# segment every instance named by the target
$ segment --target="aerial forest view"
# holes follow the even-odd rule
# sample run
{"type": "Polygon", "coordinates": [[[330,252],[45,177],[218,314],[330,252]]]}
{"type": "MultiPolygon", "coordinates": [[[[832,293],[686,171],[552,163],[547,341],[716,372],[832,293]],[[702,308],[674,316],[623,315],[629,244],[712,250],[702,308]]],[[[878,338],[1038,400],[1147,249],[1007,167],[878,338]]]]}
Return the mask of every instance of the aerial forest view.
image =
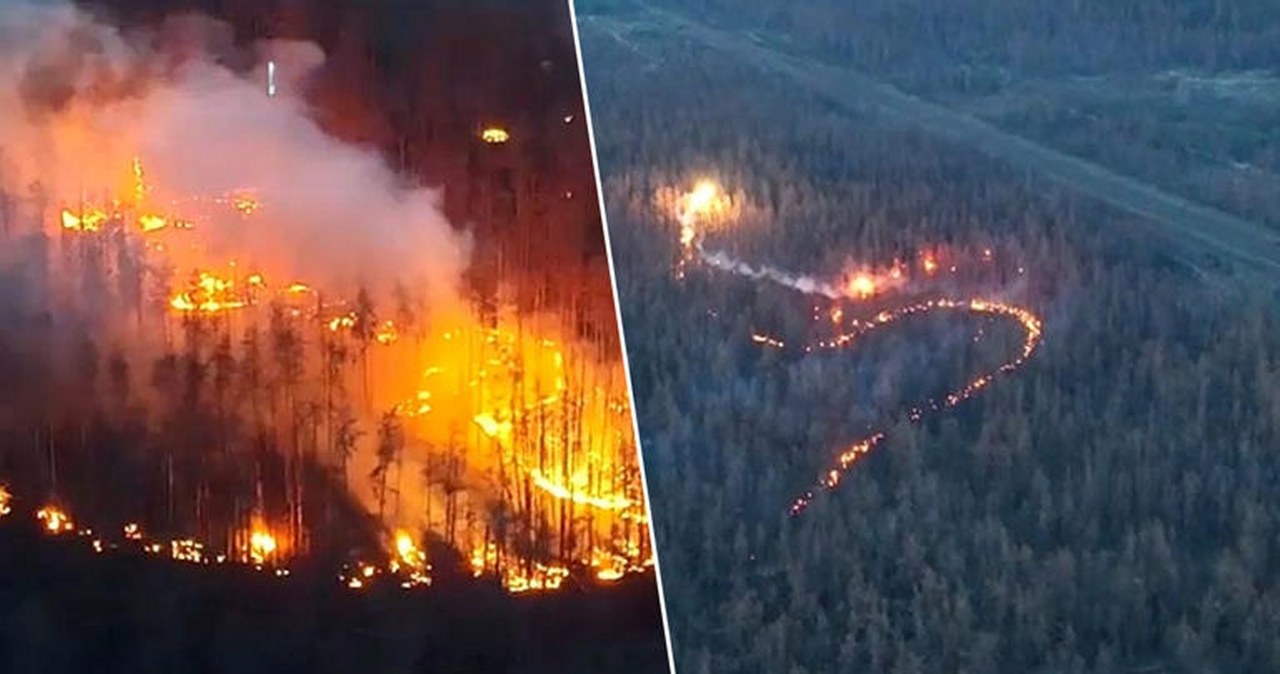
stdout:
{"type": "Polygon", "coordinates": [[[565,2],[107,1],[83,4],[22,0],[0,4],[0,373],[0,672],[374,672],[666,670],[666,657],[648,524],[569,9],[565,2]]]}
{"type": "Polygon", "coordinates": [[[675,665],[682,672],[825,672],[1188,673],[1280,671],[1280,179],[1280,13],[1272,3],[958,0],[628,2],[582,0],[576,11],[675,665]]]}

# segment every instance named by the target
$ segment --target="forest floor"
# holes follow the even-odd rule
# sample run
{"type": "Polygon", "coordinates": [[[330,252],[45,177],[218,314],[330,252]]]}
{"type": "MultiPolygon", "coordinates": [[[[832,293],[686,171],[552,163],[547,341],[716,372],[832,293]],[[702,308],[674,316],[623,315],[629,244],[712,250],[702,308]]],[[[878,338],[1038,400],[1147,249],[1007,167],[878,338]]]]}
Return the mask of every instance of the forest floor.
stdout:
{"type": "Polygon", "coordinates": [[[637,577],[608,589],[564,590],[550,594],[512,596],[491,583],[461,579],[420,591],[374,586],[360,593],[343,587],[328,573],[300,568],[283,580],[242,567],[199,566],[121,552],[97,556],[83,541],[48,538],[25,521],[0,524],[0,664],[0,670],[14,674],[80,672],[265,672],[407,674],[414,672],[595,672],[607,670],[659,674],[668,670],[664,636],[653,577],[637,577]]]}
{"type": "Polygon", "coordinates": [[[707,26],[666,10],[646,5],[648,12],[617,15],[588,15],[579,19],[585,28],[603,31],[640,53],[663,53],[656,45],[643,50],[642,42],[659,39],[690,40],[731,55],[771,75],[784,77],[850,112],[875,115],[891,121],[913,125],[948,141],[970,147],[984,154],[1075,189],[1154,224],[1149,233],[1165,239],[1191,267],[1204,272],[1204,267],[1252,279],[1280,279],[1280,234],[1262,225],[1162,190],[1089,161],[1058,151],[1001,129],[961,110],[932,103],[854,70],[787,53],[755,35],[707,26]]]}

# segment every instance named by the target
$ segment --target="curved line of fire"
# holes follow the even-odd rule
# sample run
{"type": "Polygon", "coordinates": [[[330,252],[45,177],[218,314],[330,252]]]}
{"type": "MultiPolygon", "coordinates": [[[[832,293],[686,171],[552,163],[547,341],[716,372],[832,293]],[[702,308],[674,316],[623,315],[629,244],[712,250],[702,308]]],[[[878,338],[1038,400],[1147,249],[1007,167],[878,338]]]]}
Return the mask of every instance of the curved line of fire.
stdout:
{"type": "MultiPolygon", "coordinates": [[[[680,227],[679,240],[684,253],[677,265],[676,276],[682,276],[688,263],[695,260],[715,269],[747,279],[775,284],[806,295],[816,295],[832,300],[865,300],[906,283],[908,268],[898,261],[884,273],[858,272],[841,283],[827,282],[770,267],[746,263],[723,251],[708,251],[702,246],[703,232],[698,228],[704,219],[722,217],[730,211],[730,201],[713,182],[702,181],[691,191],[681,196],[676,204],[675,217],[680,227]]],[[[970,380],[962,387],[909,408],[900,417],[912,423],[919,423],[926,415],[957,406],[990,386],[997,377],[1011,373],[1023,366],[1038,348],[1043,336],[1043,321],[1036,313],[1024,307],[985,298],[956,299],[945,297],[936,297],[880,311],[868,320],[854,319],[848,322],[850,329],[829,339],[803,346],[804,353],[849,348],[858,343],[863,336],[906,319],[944,311],[1007,319],[1019,325],[1024,333],[1021,347],[1015,357],[970,380]]],[[[820,493],[833,490],[839,486],[845,473],[887,437],[886,425],[872,431],[841,450],[812,486],[792,501],[787,511],[790,516],[801,515],[820,493]]],[[[787,344],[776,337],[758,332],[751,335],[752,341],[764,348],[785,349],[787,344]]],[[[920,269],[927,277],[941,272],[937,256],[923,253],[919,262],[920,269]]],[[[843,320],[843,309],[836,307],[830,317],[839,325],[843,320]]],[[[992,254],[988,248],[982,255],[984,261],[991,262],[992,254]]]]}

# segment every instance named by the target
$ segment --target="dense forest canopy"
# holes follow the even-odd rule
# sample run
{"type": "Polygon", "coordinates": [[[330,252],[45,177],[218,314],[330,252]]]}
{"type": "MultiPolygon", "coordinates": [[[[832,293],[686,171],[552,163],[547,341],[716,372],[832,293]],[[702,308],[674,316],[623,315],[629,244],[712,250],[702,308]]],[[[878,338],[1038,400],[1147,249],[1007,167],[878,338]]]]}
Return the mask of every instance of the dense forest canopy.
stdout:
{"type": "MultiPolygon", "coordinates": [[[[1052,1],[958,0],[953,2],[876,0],[854,3],[824,0],[799,4],[776,0],[695,0],[681,3],[654,2],[695,16],[713,17],[720,23],[755,29],[863,66],[880,69],[993,65],[1030,75],[1053,73],[1100,73],[1156,67],[1273,69],[1280,58],[1280,19],[1265,0],[1226,2],[1222,0],[1159,0],[1151,2],[1117,2],[1105,0],[1052,1]]],[[[626,3],[580,2],[579,12],[625,10],[626,3]]]]}
{"type": "MultiPolygon", "coordinates": [[[[1266,2],[941,2],[927,0],[920,2],[703,3],[670,5],[670,9],[705,17],[801,55],[874,73],[876,77],[1053,147],[1236,214],[1280,228],[1280,164],[1276,164],[1280,146],[1280,84],[1277,17],[1266,2]]],[[[579,7],[587,17],[610,6],[617,16],[636,15],[636,5],[585,3],[579,7]]]]}

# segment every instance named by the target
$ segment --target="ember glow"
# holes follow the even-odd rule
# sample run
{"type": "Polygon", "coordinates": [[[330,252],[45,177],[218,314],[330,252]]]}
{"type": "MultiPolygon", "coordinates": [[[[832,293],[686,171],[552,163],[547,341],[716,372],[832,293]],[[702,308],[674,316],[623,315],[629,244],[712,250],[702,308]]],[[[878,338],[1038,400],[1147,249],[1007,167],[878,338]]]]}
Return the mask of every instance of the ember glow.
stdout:
{"type": "Polygon", "coordinates": [[[275,535],[259,521],[250,532],[247,553],[248,560],[257,565],[266,564],[277,560],[278,544],[275,535]]]}
{"type": "Polygon", "coordinates": [[[61,534],[75,531],[75,526],[66,512],[55,506],[47,506],[37,511],[36,518],[40,521],[47,532],[53,534],[61,534]]]}
{"type": "MultiPolygon", "coordinates": [[[[935,298],[879,312],[868,321],[859,322],[853,329],[805,348],[808,353],[816,349],[840,349],[852,347],[865,335],[908,318],[946,312],[998,318],[1014,322],[1022,328],[1023,340],[1020,350],[1011,358],[993,370],[974,377],[963,386],[940,397],[909,408],[903,416],[912,423],[920,422],[925,415],[953,407],[969,399],[989,386],[999,375],[1013,372],[1025,364],[1037,348],[1042,338],[1043,325],[1041,319],[1029,310],[1018,306],[984,299],[958,300],[935,298]]],[[[820,491],[833,489],[838,486],[844,473],[886,437],[884,431],[877,431],[853,443],[838,454],[832,464],[819,479],[815,487],[795,499],[788,510],[793,516],[804,511],[820,491]]]]}
{"type": "Polygon", "coordinates": [[[865,274],[859,274],[850,280],[848,287],[850,294],[863,298],[872,296],[876,291],[876,285],[873,279],[869,276],[865,274]]]}
{"type": "Polygon", "coordinates": [[[718,183],[709,179],[702,179],[697,182],[692,190],[674,197],[659,194],[659,199],[664,201],[669,200],[674,202],[671,206],[674,210],[675,218],[680,227],[679,240],[682,247],[690,250],[707,227],[711,227],[732,217],[735,212],[733,200],[718,183]]]}
{"type": "MultiPolygon", "coordinates": [[[[677,276],[683,276],[686,259],[697,259],[708,267],[753,280],[766,281],[812,296],[819,296],[837,302],[826,314],[837,327],[848,325],[849,329],[802,347],[805,353],[853,347],[868,333],[896,324],[905,319],[946,312],[1007,320],[1019,326],[1024,334],[1020,350],[993,370],[976,376],[958,389],[906,409],[901,417],[918,424],[926,415],[957,406],[990,386],[998,376],[1015,372],[1031,358],[1044,336],[1042,319],[1030,309],[997,300],[978,297],[965,299],[937,296],[924,299],[905,299],[864,318],[849,318],[858,305],[871,299],[888,300],[887,294],[894,290],[905,297],[922,292],[913,288],[910,270],[898,260],[885,269],[859,268],[836,284],[770,267],[745,263],[724,252],[708,252],[703,246],[702,218],[714,211],[705,206],[721,190],[700,184],[678,199],[669,215],[681,225],[680,243],[687,256],[677,266],[677,276]],[[839,302],[854,302],[846,308],[839,302]]],[[[886,439],[885,430],[875,430],[840,450],[812,487],[794,499],[787,511],[794,517],[805,511],[820,492],[834,490],[857,461],[886,439]]],[[[919,253],[919,270],[926,279],[936,276],[941,269],[940,254],[928,248],[919,253]]],[[[783,340],[757,331],[751,334],[752,342],[774,350],[787,348],[783,340]]],[[[983,249],[979,260],[987,265],[995,261],[991,248],[983,249]]],[[[958,260],[948,262],[951,274],[958,273],[961,266],[958,260]]],[[[814,307],[814,321],[822,317],[818,307],[814,307]]]]}
{"type": "Polygon", "coordinates": [[[489,127],[481,130],[481,138],[485,143],[492,144],[506,144],[510,139],[510,135],[508,131],[499,127],[489,127]]]}

